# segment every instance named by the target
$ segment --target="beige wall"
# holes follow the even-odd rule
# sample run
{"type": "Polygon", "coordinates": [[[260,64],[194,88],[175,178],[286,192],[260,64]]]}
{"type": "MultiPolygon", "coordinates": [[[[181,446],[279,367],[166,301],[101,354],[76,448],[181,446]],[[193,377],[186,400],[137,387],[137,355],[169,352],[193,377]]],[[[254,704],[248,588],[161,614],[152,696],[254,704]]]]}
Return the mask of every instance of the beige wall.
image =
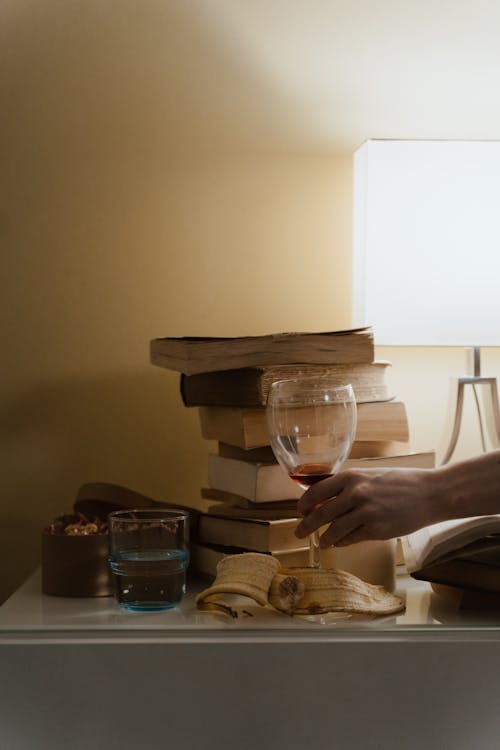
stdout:
{"type": "Polygon", "coordinates": [[[196,412],[183,409],[178,392],[178,376],[148,365],[148,339],[163,335],[237,335],[283,330],[336,328],[349,325],[351,174],[350,157],[321,157],[250,144],[243,135],[228,148],[209,148],[201,131],[185,138],[177,124],[166,121],[161,137],[156,130],[161,86],[156,81],[154,95],[145,94],[138,45],[151,72],[172,76],[170,55],[151,60],[151,39],[142,19],[130,40],[135,62],[111,68],[100,33],[116,46],[118,32],[93,4],[71,4],[90,15],[85,21],[61,3],[45,3],[46,16],[35,5],[6,3],[0,18],[5,52],[0,103],[2,163],[1,176],[2,350],[3,354],[0,433],[2,466],[0,595],[6,595],[38,561],[39,531],[54,515],[70,509],[79,484],[95,480],[118,482],[159,498],[194,502],[205,479],[207,446],[199,438],[196,412]]]}
{"type": "MultiPolygon", "coordinates": [[[[162,169],[138,165],[127,171],[95,162],[90,181],[87,162],[76,160],[53,181],[54,166],[44,162],[36,185],[31,181],[30,211],[24,222],[13,221],[3,241],[7,271],[3,278],[7,333],[1,425],[3,493],[1,519],[3,549],[9,548],[15,564],[6,574],[14,582],[35,559],[38,529],[55,514],[70,508],[77,488],[83,482],[97,480],[116,482],[170,500],[193,501],[204,479],[206,447],[199,438],[196,411],[183,409],[178,391],[178,376],[148,365],[148,341],[156,335],[241,335],[277,330],[322,329],[347,325],[349,263],[350,161],[269,156],[257,160],[237,157],[200,166],[166,163],[162,169]]],[[[31,180],[31,166],[24,163],[18,177],[11,183],[9,213],[23,206],[23,180],[31,180]]]]}
{"type": "MultiPolygon", "coordinates": [[[[164,335],[241,335],[275,331],[332,329],[350,326],[351,155],[329,156],[292,148],[276,139],[275,121],[280,103],[261,83],[261,100],[256,77],[227,65],[222,51],[181,19],[183,3],[81,2],[11,2],[0,7],[0,150],[0,214],[2,357],[1,421],[0,600],[37,564],[40,528],[55,515],[70,509],[79,484],[96,480],[121,483],[158,498],[194,502],[205,479],[207,446],[199,438],[196,412],[181,407],[177,375],[151,367],[148,362],[148,339],[164,335]],[[268,103],[269,121],[258,109],[268,103]]],[[[417,447],[433,447],[450,363],[409,353],[380,352],[396,362],[394,385],[408,403],[417,447]],[[431,391],[435,371],[440,384],[431,391]]]]}

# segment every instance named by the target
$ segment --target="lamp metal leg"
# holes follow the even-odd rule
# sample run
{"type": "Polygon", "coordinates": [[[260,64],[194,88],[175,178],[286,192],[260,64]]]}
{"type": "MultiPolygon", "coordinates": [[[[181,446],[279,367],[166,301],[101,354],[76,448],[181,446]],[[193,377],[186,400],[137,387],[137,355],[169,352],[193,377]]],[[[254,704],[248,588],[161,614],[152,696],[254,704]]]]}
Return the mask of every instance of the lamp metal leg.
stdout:
{"type": "MultiPolygon", "coordinates": [[[[457,446],[462,422],[465,391],[465,386],[469,385],[475,388],[481,385],[482,400],[484,416],[492,449],[500,449],[500,410],[496,378],[471,376],[456,379],[456,396],[451,434],[448,446],[441,461],[442,466],[449,462],[457,446]]],[[[482,428],[482,415],[478,405],[477,414],[480,425],[482,428]]]]}

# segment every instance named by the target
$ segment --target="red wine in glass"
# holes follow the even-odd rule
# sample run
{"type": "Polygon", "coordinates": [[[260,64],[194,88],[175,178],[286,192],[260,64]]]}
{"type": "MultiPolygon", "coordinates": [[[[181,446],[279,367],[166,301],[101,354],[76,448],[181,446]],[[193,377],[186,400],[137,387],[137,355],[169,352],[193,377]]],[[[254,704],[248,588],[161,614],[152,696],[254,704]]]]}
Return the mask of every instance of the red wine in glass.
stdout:
{"type": "Polygon", "coordinates": [[[320,481],[332,477],[333,473],[329,464],[315,463],[307,463],[305,464],[299,464],[293,471],[289,473],[290,478],[298,484],[304,489],[307,489],[320,481]]]}

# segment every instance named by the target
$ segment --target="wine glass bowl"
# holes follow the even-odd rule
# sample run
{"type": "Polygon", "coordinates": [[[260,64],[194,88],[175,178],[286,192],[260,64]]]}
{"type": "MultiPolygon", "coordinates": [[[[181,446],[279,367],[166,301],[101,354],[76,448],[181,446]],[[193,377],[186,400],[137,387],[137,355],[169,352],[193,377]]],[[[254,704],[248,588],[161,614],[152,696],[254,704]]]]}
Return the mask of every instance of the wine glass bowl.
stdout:
{"type": "MultiPolygon", "coordinates": [[[[350,452],[356,429],[356,404],[353,390],[350,384],[338,386],[338,382],[325,377],[306,377],[276,381],[270,387],[266,410],[268,427],[272,449],[278,462],[292,479],[304,490],[316,483],[331,476],[338,471],[350,452]]],[[[310,566],[319,567],[319,545],[317,532],[311,536],[310,566]]]]}

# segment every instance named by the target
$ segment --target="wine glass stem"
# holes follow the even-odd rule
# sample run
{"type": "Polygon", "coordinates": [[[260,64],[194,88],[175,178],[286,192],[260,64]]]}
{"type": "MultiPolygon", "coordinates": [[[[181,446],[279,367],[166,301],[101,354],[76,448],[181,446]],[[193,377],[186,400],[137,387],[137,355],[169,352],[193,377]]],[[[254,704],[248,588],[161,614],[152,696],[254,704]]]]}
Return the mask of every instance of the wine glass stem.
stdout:
{"type": "Polygon", "coordinates": [[[309,545],[309,567],[315,568],[319,569],[321,567],[320,554],[319,533],[316,529],[310,536],[309,545]]]}

